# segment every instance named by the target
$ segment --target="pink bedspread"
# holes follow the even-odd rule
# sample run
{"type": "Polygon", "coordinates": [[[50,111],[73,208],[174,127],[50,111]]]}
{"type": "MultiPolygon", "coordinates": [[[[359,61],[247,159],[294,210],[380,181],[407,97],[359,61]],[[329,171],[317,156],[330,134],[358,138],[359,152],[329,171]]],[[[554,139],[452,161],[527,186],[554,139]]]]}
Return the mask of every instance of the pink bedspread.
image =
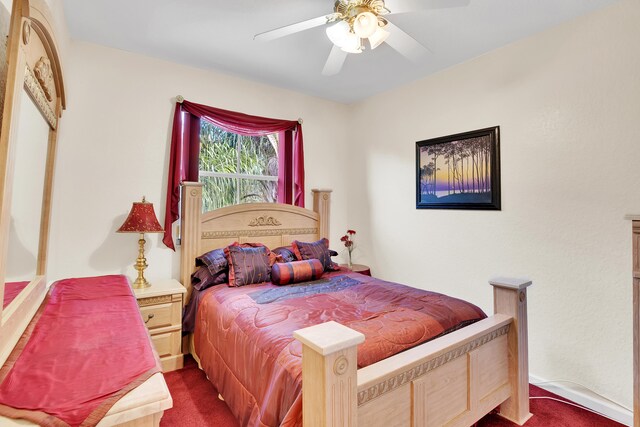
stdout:
{"type": "Polygon", "coordinates": [[[365,334],[365,342],[358,347],[358,366],[363,367],[486,317],[478,307],[461,300],[353,273],[336,272],[324,276],[319,281],[279,287],[269,284],[251,285],[234,289],[220,284],[205,291],[198,310],[194,335],[196,351],[209,378],[220,392],[242,426],[301,426],[301,344],[292,337],[293,330],[332,320],[365,334]]]}
{"type": "Polygon", "coordinates": [[[103,276],[89,278],[61,280],[55,283],[30,325],[5,364],[0,370],[0,415],[31,420],[41,425],[54,426],[94,426],[118,399],[160,370],[159,364],[127,278],[123,276],[103,276]]]}
{"type": "Polygon", "coordinates": [[[6,308],[9,304],[30,282],[28,281],[23,281],[21,282],[6,282],[4,288],[3,304],[3,308],[6,308]]]}

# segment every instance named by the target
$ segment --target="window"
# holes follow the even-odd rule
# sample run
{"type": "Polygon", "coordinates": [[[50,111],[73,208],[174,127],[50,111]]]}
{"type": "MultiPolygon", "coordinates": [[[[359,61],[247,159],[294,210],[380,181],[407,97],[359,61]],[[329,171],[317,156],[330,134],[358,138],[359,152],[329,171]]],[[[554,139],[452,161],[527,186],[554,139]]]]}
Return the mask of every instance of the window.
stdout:
{"type": "Polygon", "coordinates": [[[278,134],[272,134],[261,136],[244,136],[226,131],[203,119],[201,123],[199,163],[199,179],[203,184],[203,200],[202,208],[204,212],[227,206],[241,203],[272,202],[277,202],[278,180],[278,134]]]}
{"type": "Polygon", "coordinates": [[[203,183],[203,210],[208,211],[237,203],[264,201],[304,206],[304,164],[302,120],[283,120],[249,115],[177,99],[172,131],[165,215],[165,233],[163,241],[168,248],[175,249],[172,233],[172,224],[179,218],[180,186],[183,181],[199,181],[203,183]],[[262,134],[266,132],[274,132],[263,137],[245,138],[234,133],[247,134],[262,134]],[[222,129],[228,129],[233,132],[227,132],[222,129]]]}

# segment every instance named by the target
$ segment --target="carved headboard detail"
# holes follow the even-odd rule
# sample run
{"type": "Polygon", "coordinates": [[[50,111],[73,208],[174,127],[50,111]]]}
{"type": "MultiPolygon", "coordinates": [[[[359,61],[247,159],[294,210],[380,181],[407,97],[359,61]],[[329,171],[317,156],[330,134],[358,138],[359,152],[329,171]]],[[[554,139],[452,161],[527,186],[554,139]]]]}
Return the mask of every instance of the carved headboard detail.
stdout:
{"type": "Polygon", "coordinates": [[[185,301],[189,299],[191,291],[190,277],[195,269],[195,258],[208,251],[226,246],[236,241],[241,243],[256,242],[262,243],[271,248],[288,245],[294,240],[313,241],[323,237],[329,237],[330,201],[331,190],[313,190],[314,211],[290,205],[274,203],[255,203],[230,206],[201,214],[202,198],[202,183],[183,182],[182,189],[181,266],[181,282],[187,289],[187,297],[185,301]]]}
{"type": "Polygon", "coordinates": [[[263,215],[258,217],[257,217],[250,221],[248,225],[252,227],[271,226],[280,226],[282,222],[279,222],[277,218],[275,218],[272,216],[263,215]]]}

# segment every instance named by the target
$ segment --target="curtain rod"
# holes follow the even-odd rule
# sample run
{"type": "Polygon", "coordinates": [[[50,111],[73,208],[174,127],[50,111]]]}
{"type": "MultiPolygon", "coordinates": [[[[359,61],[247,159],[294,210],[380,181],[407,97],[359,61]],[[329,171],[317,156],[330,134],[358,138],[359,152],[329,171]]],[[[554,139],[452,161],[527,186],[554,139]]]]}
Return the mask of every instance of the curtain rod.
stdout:
{"type": "MultiPolygon", "coordinates": [[[[180,95],[175,96],[176,102],[181,103],[184,101],[184,97],[180,95]]],[[[298,118],[297,121],[301,126],[303,124],[303,120],[302,118],[298,118]]]]}

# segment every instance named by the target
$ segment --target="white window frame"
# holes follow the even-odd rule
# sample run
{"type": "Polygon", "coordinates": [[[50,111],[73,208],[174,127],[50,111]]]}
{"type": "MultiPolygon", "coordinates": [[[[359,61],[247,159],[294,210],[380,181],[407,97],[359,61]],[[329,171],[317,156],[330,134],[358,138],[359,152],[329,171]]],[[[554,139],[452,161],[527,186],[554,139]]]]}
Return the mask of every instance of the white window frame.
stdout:
{"type": "MultiPolygon", "coordinates": [[[[268,175],[256,175],[240,173],[225,173],[199,170],[199,177],[217,177],[235,179],[239,180],[242,179],[247,179],[278,182],[278,176],[268,175]]],[[[236,170],[240,171],[240,149],[241,145],[238,139],[245,136],[232,132],[227,132],[236,135],[236,170]]],[[[240,204],[240,185],[236,185],[234,205],[240,204]]],[[[277,134],[275,134],[278,145],[280,142],[277,138],[277,134]]],[[[215,124],[208,122],[212,125],[217,127],[215,124]]],[[[278,163],[280,160],[278,157],[278,163]]]]}

